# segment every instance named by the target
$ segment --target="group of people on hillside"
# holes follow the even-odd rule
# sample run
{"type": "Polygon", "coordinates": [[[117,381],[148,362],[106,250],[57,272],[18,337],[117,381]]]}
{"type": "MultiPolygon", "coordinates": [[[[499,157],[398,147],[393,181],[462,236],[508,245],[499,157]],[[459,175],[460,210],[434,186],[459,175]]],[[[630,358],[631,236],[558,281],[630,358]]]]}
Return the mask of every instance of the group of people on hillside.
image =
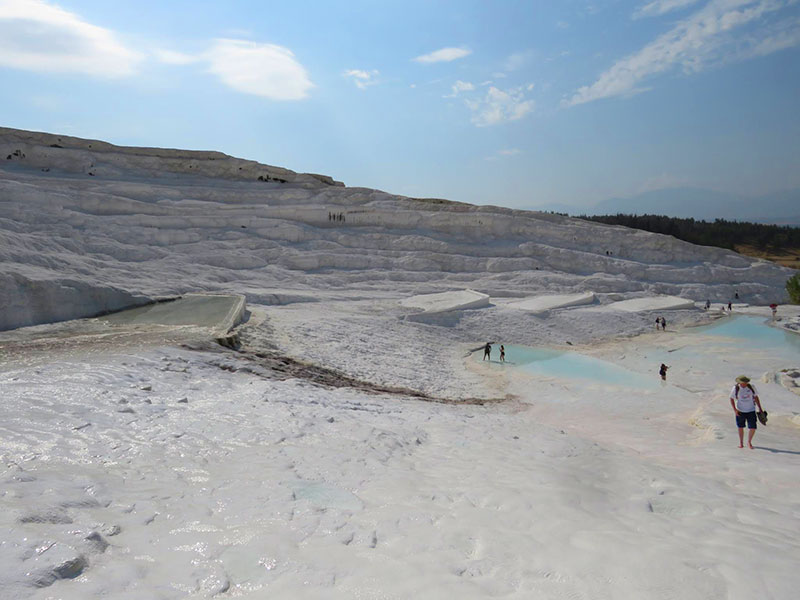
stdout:
{"type": "MultiPolygon", "coordinates": [[[[724,312],[727,309],[728,312],[732,312],[732,302],[728,301],[727,305],[723,304],[720,306],[720,310],[724,312]]],[[[705,310],[709,310],[711,307],[711,301],[707,299],[705,303],[705,310]]],[[[738,295],[737,298],[738,300],[738,295]]]]}

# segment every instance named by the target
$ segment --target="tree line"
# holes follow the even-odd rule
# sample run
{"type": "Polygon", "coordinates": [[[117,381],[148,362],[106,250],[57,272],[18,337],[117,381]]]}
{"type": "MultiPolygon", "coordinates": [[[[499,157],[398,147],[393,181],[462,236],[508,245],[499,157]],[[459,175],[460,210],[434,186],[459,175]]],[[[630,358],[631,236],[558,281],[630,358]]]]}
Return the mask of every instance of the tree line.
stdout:
{"type": "Polygon", "coordinates": [[[733,250],[738,246],[751,246],[763,251],[777,251],[800,248],[800,227],[772,225],[716,219],[712,222],[687,218],[678,218],[661,215],[639,215],[617,214],[596,216],[581,215],[577,217],[584,220],[624,226],[673,236],[678,239],[699,245],[720,247],[733,250]]]}

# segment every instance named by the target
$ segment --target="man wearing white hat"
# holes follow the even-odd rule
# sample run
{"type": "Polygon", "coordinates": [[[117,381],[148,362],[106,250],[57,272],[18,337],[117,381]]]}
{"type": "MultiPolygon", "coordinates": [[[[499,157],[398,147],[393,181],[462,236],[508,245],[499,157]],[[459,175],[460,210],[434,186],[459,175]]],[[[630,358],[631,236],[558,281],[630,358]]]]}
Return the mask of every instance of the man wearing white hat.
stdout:
{"type": "Polygon", "coordinates": [[[731,405],[735,412],[739,438],[739,448],[743,448],[743,440],[745,423],[747,424],[748,430],[748,445],[750,449],[753,449],[752,441],[757,427],[756,404],[759,411],[763,411],[756,389],[750,382],[750,378],[743,375],[736,378],[736,383],[731,391],[730,398],[731,405]]]}

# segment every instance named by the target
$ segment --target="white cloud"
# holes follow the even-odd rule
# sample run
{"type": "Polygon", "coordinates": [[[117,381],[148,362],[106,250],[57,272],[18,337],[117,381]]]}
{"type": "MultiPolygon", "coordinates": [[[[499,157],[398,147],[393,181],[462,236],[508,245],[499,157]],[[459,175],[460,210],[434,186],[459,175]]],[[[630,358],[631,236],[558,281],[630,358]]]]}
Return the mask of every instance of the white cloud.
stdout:
{"type": "Polygon", "coordinates": [[[123,77],[132,75],[143,57],[139,53],[125,47],[111,30],[90,24],[74,14],[42,0],[0,0],[0,66],[40,72],[77,73],[100,77],[123,77]]]}
{"type": "Polygon", "coordinates": [[[475,90],[475,86],[471,83],[458,80],[452,85],[452,93],[443,97],[447,98],[456,97],[459,93],[469,91],[475,90]]]}
{"type": "Polygon", "coordinates": [[[526,66],[534,58],[535,54],[534,52],[529,50],[530,51],[519,52],[509,55],[504,62],[503,66],[503,70],[507,72],[510,71],[516,71],[526,66]]]}
{"type": "Polygon", "coordinates": [[[313,86],[304,67],[297,61],[291,51],[281,46],[240,40],[218,39],[205,56],[209,63],[209,72],[217,76],[226,85],[237,91],[277,100],[296,100],[306,98],[309,91],[313,86]]]}
{"type": "Polygon", "coordinates": [[[419,56],[413,59],[416,62],[427,64],[438,62],[448,62],[465,57],[471,54],[471,50],[465,48],[447,47],[435,51],[428,54],[419,56]]]}
{"type": "Polygon", "coordinates": [[[796,4],[795,0],[711,0],[701,9],[637,52],[618,61],[591,85],[582,87],[570,98],[563,101],[563,105],[572,106],[610,97],[629,96],[647,90],[642,84],[646,79],[681,67],[686,73],[698,72],[715,65],[770,53],[800,43],[800,36],[796,23],[787,27],[784,22],[770,23],[767,17],[791,4],[796,4]],[[738,29],[749,24],[756,29],[743,35],[738,29]]]}
{"type": "Polygon", "coordinates": [[[52,112],[64,109],[64,97],[53,95],[35,95],[30,100],[31,104],[38,109],[45,111],[52,112]]]}
{"type": "Polygon", "coordinates": [[[755,39],[750,35],[741,37],[745,42],[735,57],[741,60],[755,57],[767,55],[784,49],[796,46],[800,44],[800,16],[792,19],[784,19],[770,28],[767,35],[755,39]]]}
{"type": "Polygon", "coordinates": [[[698,0],[656,0],[638,8],[633,14],[633,18],[656,17],[688,6],[698,2],[698,0]]]}
{"type": "Polygon", "coordinates": [[[472,112],[471,122],[479,127],[489,126],[520,119],[533,110],[535,101],[525,99],[524,90],[520,88],[504,91],[493,86],[488,89],[485,97],[475,100],[466,100],[465,102],[472,112]]]}
{"type": "Polygon", "coordinates": [[[496,161],[504,157],[508,157],[517,155],[522,153],[520,149],[514,148],[504,149],[499,150],[494,154],[484,158],[488,161],[496,161]]]}
{"type": "Polygon", "coordinates": [[[348,70],[344,72],[343,76],[352,80],[359,89],[365,89],[370,86],[378,83],[377,79],[375,79],[379,74],[379,70],[366,71],[365,70],[353,70],[348,70]]]}
{"type": "Polygon", "coordinates": [[[185,65],[199,62],[203,60],[201,56],[187,54],[169,50],[157,49],[152,51],[153,56],[160,62],[172,65],[185,65]]]}

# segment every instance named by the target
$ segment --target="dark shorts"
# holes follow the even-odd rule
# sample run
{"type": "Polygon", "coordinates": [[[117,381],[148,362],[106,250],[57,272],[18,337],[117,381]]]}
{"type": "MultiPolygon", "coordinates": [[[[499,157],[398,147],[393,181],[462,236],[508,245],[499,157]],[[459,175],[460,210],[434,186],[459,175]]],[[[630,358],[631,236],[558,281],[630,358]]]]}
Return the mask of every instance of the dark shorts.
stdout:
{"type": "Polygon", "coordinates": [[[757,429],[757,424],[756,411],[750,412],[740,412],[736,417],[736,423],[738,428],[744,428],[746,422],[748,429],[757,429]]]}

